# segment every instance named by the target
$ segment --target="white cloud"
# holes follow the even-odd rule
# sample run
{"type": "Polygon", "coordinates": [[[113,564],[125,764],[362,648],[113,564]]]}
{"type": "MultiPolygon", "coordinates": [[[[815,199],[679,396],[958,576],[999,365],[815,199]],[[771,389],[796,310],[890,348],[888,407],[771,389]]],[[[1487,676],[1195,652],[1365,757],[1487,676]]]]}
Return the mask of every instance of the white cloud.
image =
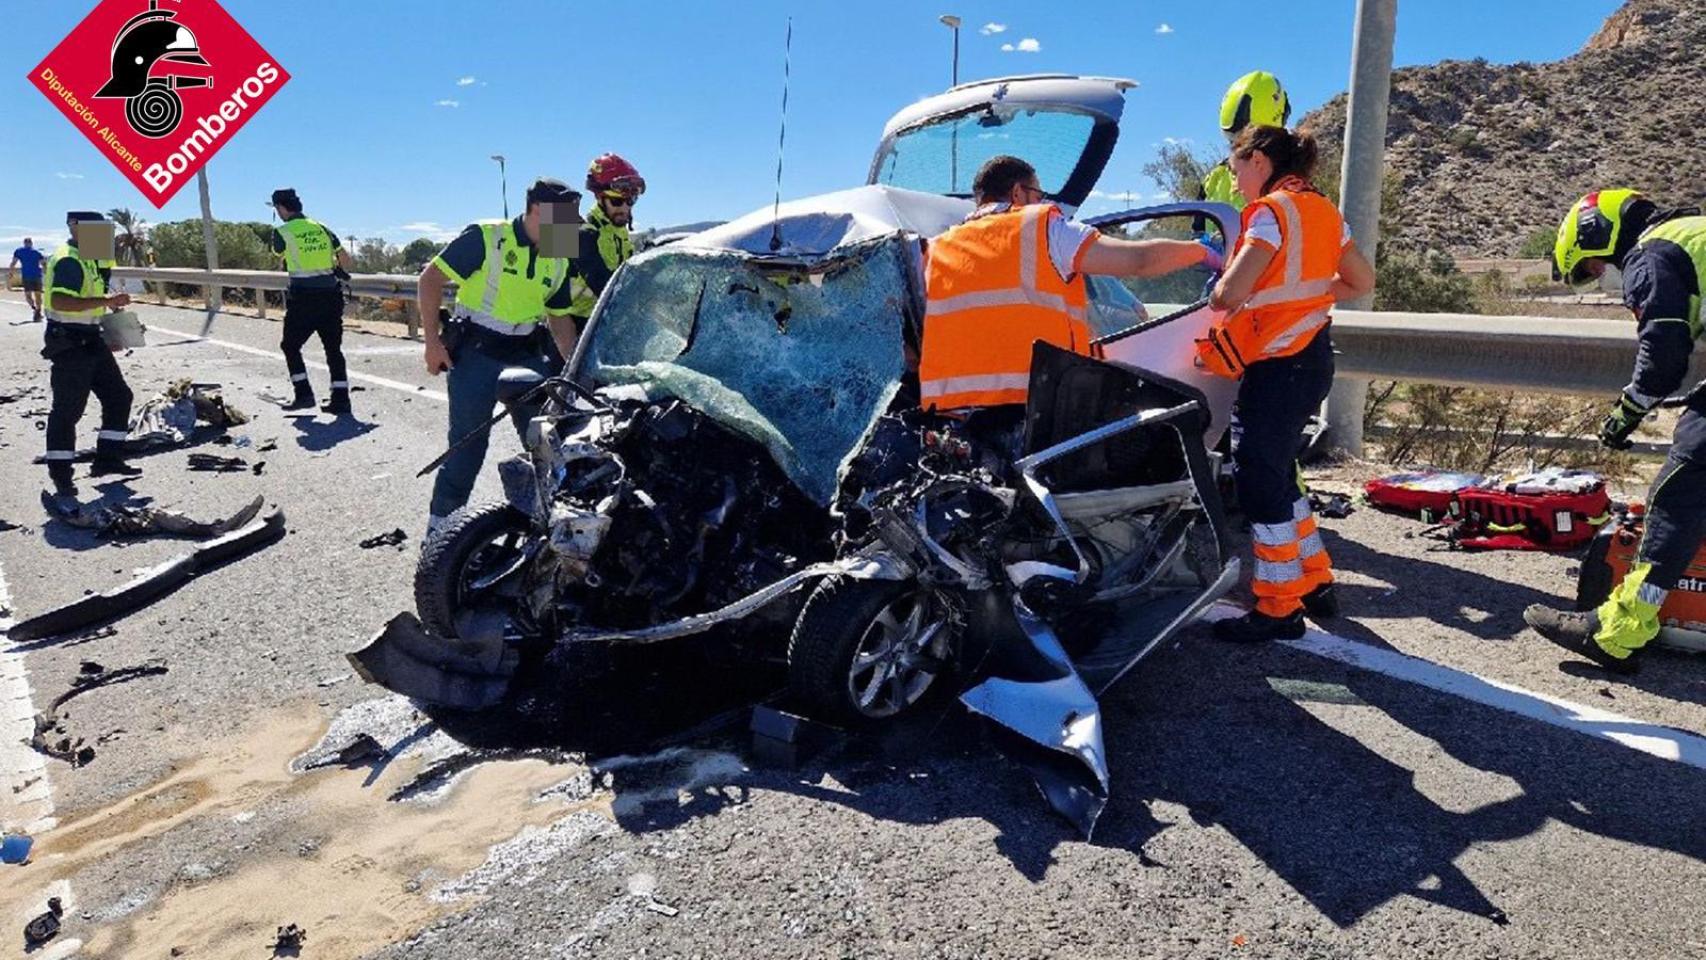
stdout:
{"type": "Polygon", "coordinates": [[[472,86],[477,82],[477,78],[473,76],[462,76],[456,82],[457,86],[462,87],[472,86]]]}
{"type": "Polygon", "coordinates": [[[1164,22],[1157,27],[1156,27],[1154,32],[1159,35],[1167,35],[1175,32],[1174,28],[1169,24],[1164,22]]]}
{"type": "Polygon", "coordinates": [[[1003,33],[1008,29],[1006,24],[994,22],[988,22],[980,28],[980,33],[986,36],[1003,33]]]}
{"type": "Polygon", "coordinates": [[[1028,37],[1020,40],[1016,48],[1018,52],[1035,53],[1040,51],[1040,43],[1037,39],[1028,37]]]}
{"type": "Polygon", "coordinates": [[[78,173],[64,172],[55,172],[56,177],[63,180],[80,180],[85,179],[83,175],[78,173]]]}
{"type": "Polygon", "coordinates": [[[444,226],[438,222],[430,221],[416,221],[383,231],[387,236],[399,233],[418,235],[439,242],[446,242],[454,238],[459,231],[444,226]]]}
{"type": "Polygon", "coordinates": [[[1003,52],[1013,52],[1015,49],[1014,45],[1010,43],[1003,43],[999,49],[1003,52]]]}
{"type": "Polygon", "coordinates": [[[435,102],[435,105],[439,107],[456,108],[460,107],[460,101],[452,99],[442,99],[435,102]]]}
{"type": "Polygon", "coordinates": [[[1164,143],[1171,146],[1187,146],[1192,144],[1193,140],[1187,137],[1179,138],[1169,136],[1162,139],[1164,143]]]}

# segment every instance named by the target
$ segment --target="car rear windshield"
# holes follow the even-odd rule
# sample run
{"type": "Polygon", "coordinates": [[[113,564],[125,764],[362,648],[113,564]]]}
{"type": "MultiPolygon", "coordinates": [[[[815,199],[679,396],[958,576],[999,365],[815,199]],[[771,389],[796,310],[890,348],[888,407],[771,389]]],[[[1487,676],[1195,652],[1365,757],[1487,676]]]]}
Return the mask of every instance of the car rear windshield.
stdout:
{"type": "Polygon", "coordinates": [[[1036,168],[1042,189],[1054,195],[1063,188],[1085,152],[1097,121],[1091,116],[1062,109],[1001,111],[981,106],[975,112],[933,120],[899,133],[884,144],[878,158],[876,182],[924,192],[970,197],[975,173],[985,161],[1001,154],[1024,158],[1036,168]]]}

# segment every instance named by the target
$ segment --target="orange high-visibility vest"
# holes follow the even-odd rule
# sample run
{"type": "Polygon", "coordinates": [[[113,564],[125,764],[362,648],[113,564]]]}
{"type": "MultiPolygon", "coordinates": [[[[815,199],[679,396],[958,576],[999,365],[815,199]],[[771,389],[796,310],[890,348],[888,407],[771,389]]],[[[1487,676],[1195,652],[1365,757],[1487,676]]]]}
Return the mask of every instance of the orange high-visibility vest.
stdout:
{"type": "Polygon", "coordinates": [[[1064,216],[1056,205],[1038,204],[975,218],[954,227],[929,243],[926,270],[926,313],[920,362],[921,405],[927,409],[948,410],[1026,403],[1033,343],[1039,340],[1083,354],[1089,354],[1088,291],[1082,275],[1064,281],[1051,260],[1048,243],[1049,218],[1064,216]]]}
{"type": "Polygon", "coordinates": [[[1250,363],[1292,355],[1304,349],[1330,320],[1329,312],[1334,302],[1330,292],[1342,253],[1343,217],[1327,197],[1311,189],[1278,189],[1249,204],[1243,212],[1244,231],[1237,248],[1248,242],[1248,228],[1256,210],[1269,209],[1280,226],[1281,243],[1276,255],[1256,282],[1253,294],[1241,309],[1217,321],[1196,345],[1201,366],[1213,374],[1238,379],[1250,363]]]}

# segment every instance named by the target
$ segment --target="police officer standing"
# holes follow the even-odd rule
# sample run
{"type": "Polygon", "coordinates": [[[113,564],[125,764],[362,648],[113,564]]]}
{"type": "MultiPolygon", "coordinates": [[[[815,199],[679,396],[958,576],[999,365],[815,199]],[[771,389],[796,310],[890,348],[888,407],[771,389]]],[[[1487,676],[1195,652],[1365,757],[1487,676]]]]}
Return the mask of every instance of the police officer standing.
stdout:
{"type": "MultiPolygon", "coordinates": [[[[525,368],[549,375],[572,350],[577,336],[571,313],[571,277],[582,219],[579,210],[581,195],[559,180],[541,178],[528,187],[525,213],[508,222],[484,221],[470,225],[421,271],[418,289],[427,370],[432,376],[447,371],[449,403],[449,442],[461,444],[438,470],[430,507],[429,534],[467,501],[485,457],[488,434],[482,430],[496,405],[499,375],[507,368],[525,368]],[[444,289],[449,282],[458,285],[453,314],[440,318],[444,289]]],[[[525,427],[525,417],[517,411],[514,422],[519,433],[525,427]]]]}
{"type": "Polygon", "coordinates": [[[121,309],[131,301],[127,294],[108,294],[109,268],[79,251],[80,242],[99,256],[98,245],[110,247],[111,227],[97,211],[74,211],[66,215],[72,237],[48,262],[47,328],[42,356],[50,361],[52,404],[46,427],[46,463],[57,494],[72,496],[78,492],[73,482],[73,464],[76,454],[76,428],[92,392],[101,404],[101,422],[91,476],[137,476],[143,471],[126,463],[121,453],[127,436],[133,396],[102,334],[101,317],[109,310],[121,309]]]}
{"type": "Polygon", "coordinates": [[[336,235],[325,226],[302,215],[303,205],[293,188],[274,190],[270,200],[281,221],[272,238],[272,250],[283,259],[289,279],[281,347],[294,389],[294,398],[285,410],[313,410],[315,399],[301,350],[311,337],[319,335],[330,373],[330,399],[323,409],[332,414],[349,414],[351,410],[346,362],[341,349],[344,298],[339,279],[347,278],[353,262],[336,235]]]}
{"type": "Polygon", "coordinates": [[[634,206],[647,187],[645,181],[634,166],[617,154],[607,152],[590,163],[585,183],[595,202],[581,229],[571,311],[578,328],[583,329],[599,297],[615,271],[634,254],[631,232],[634,206]]]}
{"type": "MultiPolygon", "coordinates": [[[[1706,279],[1706,218],[1693,211],[1661,211],[1653,201],[1628,188],[1591,192],[1572,206],[1560,227],[1554,246],[1555,277],[1579,285],[1597,280],[1609,263],[1623,271],[1623,299],[1637,320],[1639,345],[1634,373],[1601,427],[1600,442],[1611,449],[1628,449],[1631,436],[1650,411],[1684,384],[1694,341],[1702,335],[1701,285],[1706,279]]],[[[1578,614],[1534,604],[1525,611],[1524,620],[1545,638],[1618,673],[1631,672],[1633,656],[1660,632],[1659,610],[1688,567],[1706,535],[1706,394],[1691,395],[1677,424],[1668,456],[1649,493],[1644,531],[1634,566],[1598,609],[1578,614]]]]}

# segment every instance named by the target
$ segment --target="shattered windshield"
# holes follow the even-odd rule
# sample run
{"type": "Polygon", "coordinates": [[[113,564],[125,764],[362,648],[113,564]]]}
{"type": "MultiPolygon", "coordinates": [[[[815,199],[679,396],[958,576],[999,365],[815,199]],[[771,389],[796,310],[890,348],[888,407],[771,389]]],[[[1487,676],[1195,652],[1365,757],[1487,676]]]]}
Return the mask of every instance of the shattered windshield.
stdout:
{"type": "Polygon", "coordinates": [[[1095,125],[1095,118],[1083,113],[1056,110],[979,108],[976,112],[937,120],[901,132],[883,145],[877,162],[875,182],[930,193],[969,196],[974,175],[986,160],[1003,154],[1023,157],[1035,167],[1043,190],[1055,195],[1064,187],[1085,152],[1095,125]]]}
{"type": "Polygon", "coordinates": [[[779,465],[806,494],[825,506],[833,499],[843,467],[892,400],[904,368],[902,323],[913,297],[910,276],[916,242],[897,234],[849,247],[809,268],[767,266],[756,258],[736,252],[665,247],[637,256],[618,272],[592,326],[579,371],[593,385],[642,385],[653,400],[676,398],[765,446],[779,465]]]}

